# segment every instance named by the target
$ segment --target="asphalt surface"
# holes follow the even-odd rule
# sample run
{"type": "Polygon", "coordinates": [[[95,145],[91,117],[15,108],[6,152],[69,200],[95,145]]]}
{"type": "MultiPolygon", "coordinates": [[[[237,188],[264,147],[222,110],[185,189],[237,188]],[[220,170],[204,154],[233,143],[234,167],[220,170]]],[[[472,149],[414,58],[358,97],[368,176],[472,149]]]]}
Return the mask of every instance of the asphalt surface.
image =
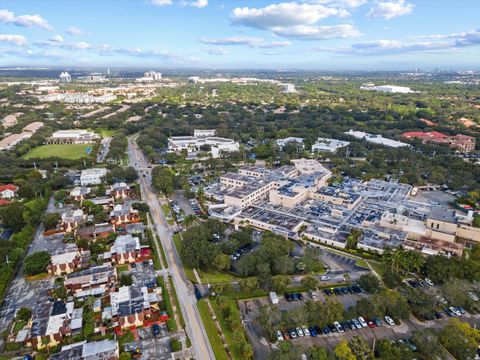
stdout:
{"type": "Polygon", "coordinates": [[[134,166],[139,174],[139,182],[143,198],[150,207],[154,225],[166,255],[169,269],[177,294],[182,312],[185,319],[187,333],[192,343],[193,356],[197,359],[215,359],[215,358],[196,304],[196,300],[193,287],[186,277],[179,257],[173,242],[171,229],[167,223],[162,210],[160,202],[151,185],[151,168],[138,147],[135,142],[136,137],[132,137],[128,139],[128,154],[130,164],[134,166]]]}
{"type": "MultiPolygon", "coordinates": [[[[17,310],[23,307],[34,309],[39,305],[48,301],[48,296],[47,292],[53,285],[53,278],[49,278],[30,282],[26,281],[23,275],[23,263],[11,282],[0,310],[0,331],[5,330],[13,319],[17,310]]],[[[28,255],[36,251],[41,251],[45,249],[50,252],[57,248],[61,240],[55,239],[44,238],[42,234],[44,226],[40,225],[37,228],[32,242],[28,249],[28,255]]],[[[51,212],[55,211],[53,198],[51,198],[47,207],[47,212],[51,212]]],[[[3,342],[3,339],[0,339],[0,346],[3,342]]]]}

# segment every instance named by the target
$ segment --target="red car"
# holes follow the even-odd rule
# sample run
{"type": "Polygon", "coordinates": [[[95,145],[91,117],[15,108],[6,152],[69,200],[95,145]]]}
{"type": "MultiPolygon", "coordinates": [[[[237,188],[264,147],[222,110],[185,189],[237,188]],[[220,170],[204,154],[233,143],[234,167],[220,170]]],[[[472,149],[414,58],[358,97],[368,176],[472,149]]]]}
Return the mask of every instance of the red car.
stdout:
{"type": "Polygon", "coordinates": [[[376,327],[375,323],[371,320],[368,320],[367,323],[370,328],[374,328],[376,327]]]}
{"type": "Polygon", "coordinates": [[[282,333],[285,340],[290,340],[290,335],[288,331],[289,330],[282,330],[282,333]]]}

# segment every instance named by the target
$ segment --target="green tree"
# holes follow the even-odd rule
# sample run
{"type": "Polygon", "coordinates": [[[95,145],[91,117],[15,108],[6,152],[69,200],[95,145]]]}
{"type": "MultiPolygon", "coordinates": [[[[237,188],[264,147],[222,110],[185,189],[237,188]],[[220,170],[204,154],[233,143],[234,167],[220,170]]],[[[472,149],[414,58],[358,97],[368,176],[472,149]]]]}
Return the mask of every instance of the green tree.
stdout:
{"type": "Polygon", "coordinates": [[[132,285],[133,282],[132,275],[128,274],[122,273],[120,279],[120,285],[123,286],[128,286],[132,285]]]}
{"type": "Polygon", "coordinates": [[[319,282],[317,278],[311,275],[307,275],[309,276],[304,276],[301,282],[304,287],[310,290],[314,290],[318,288],[319,282]]]}
{"type": "Polygon", "coordinates": [[[367,275],[362,275],[358,280],[358,285],[367,292],[372,294],[378,292],[380,288],[380,283],[376,276],[375,276],[371,274],[365,274],[367,275]]]}
{"type": "Polygon", "coordinates": [[[215,267],[219,270],[226,270],[230,269],[230,258],[228,255],[224,254],[218,254],[215,258],[215,267]]]}
{"type": "Polygon", "coordinates": [[[163,193],[167,196],[174,192],[174,175],[172,171],[168,168],[164,167],[155,167],[152,172],[152,183],[155,188],[159,191],[163,193]]]}
{"type": "Polygon", "coordinates": [[[326,360],[330,359],[330,357],[328,352],[325,348],[315,345],[308,350],[308,354],[307,356],[309,360],[326,360]]]}
{"type": "Polygon", "coordinates": [[[24,218],[24,214],[26,210],[25,206],[19,202],[13,202],[9,204],[0,208],[0,219],[3,225],[7,228],[14,231],[20,231],[26,224],[24,218]]]}
{"type": "Polygon", "coordinates": [[[248,277],[250,278],[242,279],[239,281],[239,285],[242,290],[243,291],[250,292],[258,289],[259,287],[259,283],[257,278],[255,277],[248,277]]]}
{"type": "Polygon", "coordinates": [[[244,341],[241,345],[240,347],[243,359],[250,359],[252,358],[254,354],[252,345],[246,341],[244,341]]]}
{"type": "Polygon", "coordinates": [[[16,315],[17,320],[21,320],[27,322],[29,321],[32,315],[32,309],[23,307],[19,309],[16,315]]]}
{"type": "Polygon", "coordinates": [[[459,319],[453,318],[455,319],[450,319],[449,324],[439,332],[439,340],[448,351],[454,356],[459,359],[472,359],[475,357],[476,351],[480,342],[480,331],[471,327],[470,324],[461,322],[459,319]]]}
{"type": "Polygon", "coordinates": [[[41,252],[36,252],[30,255],[25,259],[24,266],[24,271],[26,275],[35,275],[41,273],[46,272],[46,267],[50,264],[51,256],[49,252],[45,251],[39,251],[41,252]]]}
{"type": "Polygon", "coordinates": [[[354,360],[358,359],[356,357],[350,348],[347,341],[345,340],[341,340],[334,349],[334,353],[337,359],[340,360],[354,360]]]}
{"type": "Polygon", "coordinates": [[[290,283],[290,279],[288,276],[280,275],[276,275],[278,276],[273,276],[271,280],[272,280],[272,289],[277,292],[282,292],[287,288],[290,283]]]}
{"type": "Polygon", "coordinates": [[[362,360],[373,359],[373,353],[369,346],[368,345],[364,340],[364,339],[358,336],[353,336],[348,343],[349,346],[352,352],[356,357],[357,360],[362,360]]]}
{"type": "Polygon", "coordinates": [[[59,213],[53,212],[55,213],[48,213],[44,215],[43,219],[43,223],[46,230],[48,230],[55,229],[57,226],[61,218],[59,213]]]}

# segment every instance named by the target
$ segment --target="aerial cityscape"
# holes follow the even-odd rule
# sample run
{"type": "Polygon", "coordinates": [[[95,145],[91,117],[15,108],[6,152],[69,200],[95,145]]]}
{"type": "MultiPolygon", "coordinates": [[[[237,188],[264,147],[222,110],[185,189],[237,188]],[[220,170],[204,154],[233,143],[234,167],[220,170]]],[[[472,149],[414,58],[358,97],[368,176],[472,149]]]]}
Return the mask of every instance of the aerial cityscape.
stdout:
{"type": "Polygon", "coordinates": [[[480,360],[480,2],[472,0],[97,0],[2,0],[0,8],[0,360],[127,360],[131,359],[262,360],[480,360]]]}

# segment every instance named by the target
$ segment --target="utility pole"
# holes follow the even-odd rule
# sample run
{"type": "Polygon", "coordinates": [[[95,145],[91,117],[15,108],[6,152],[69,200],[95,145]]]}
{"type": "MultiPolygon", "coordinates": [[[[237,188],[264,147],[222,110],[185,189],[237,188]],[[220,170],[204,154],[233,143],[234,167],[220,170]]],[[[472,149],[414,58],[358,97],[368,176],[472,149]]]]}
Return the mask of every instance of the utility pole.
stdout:
{"type": "Polygon", "coordinates": [[[36,164],[35,160],[33,163],[35,171],[36,170],[37,170],[36,164]]]}
{"type": "Polygon", "coordinates": [[[376,338],[374,338],[373,341],[372,351],[374,354],[375,350],[376,338]]]}

